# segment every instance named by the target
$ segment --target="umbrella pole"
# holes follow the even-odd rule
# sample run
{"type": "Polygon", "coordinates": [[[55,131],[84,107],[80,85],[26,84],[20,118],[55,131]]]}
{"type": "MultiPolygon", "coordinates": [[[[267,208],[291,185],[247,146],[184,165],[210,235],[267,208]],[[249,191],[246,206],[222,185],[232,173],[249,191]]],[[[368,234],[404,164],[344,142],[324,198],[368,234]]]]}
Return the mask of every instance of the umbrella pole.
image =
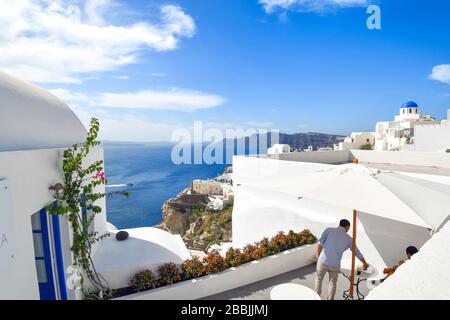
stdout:
{"type": "Polygon", "coordinates": [[[355,270],[355,262],[356,242],[356,235],[357,215],[357,211],[353,209],[353,224],[352,245],[352,256],[351,275],[350,280],[349,299],[353,299],[354,288],[355,270]]]}

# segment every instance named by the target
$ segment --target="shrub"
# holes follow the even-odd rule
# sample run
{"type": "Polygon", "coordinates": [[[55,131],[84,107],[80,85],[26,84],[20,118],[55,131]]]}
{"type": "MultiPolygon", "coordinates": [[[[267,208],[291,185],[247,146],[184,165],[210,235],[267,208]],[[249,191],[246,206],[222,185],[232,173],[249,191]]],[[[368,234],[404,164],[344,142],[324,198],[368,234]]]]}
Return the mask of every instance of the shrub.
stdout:
{"type": "Polygon", "coordinates": [[[288,249],[289,249],[290,244],[289,241],[289,237],[283,232],[279,232],[278,234],[271,239],[271,243],[278,248],[280,252],[284,251],[288,249]]]}
{"type": "Polygon", "coordinates": [[[269,245],[269,239],[266,237],[264,238],[255,244],[258,246],[261,246],[267,248],[269,245]]]}
{"type": "Polygon", "coordinates": [[[269,242],[269,244],[267,248],[267,254],[268,256],[273,255],[275,255],[281,252],[281,250],[276,241],[275,241],[273,237],[269,242]]]}
{"type": "Polygon", "coordinates": [[[226,256],[226,262],[228,266],[235,267],[250,261],[250,259],[249,255],[245,252],[244,252],[239,249],[235,249],[231,248],[227,251],[226,256]]]}
{"type": "Polygon", "coordinates": [[[136,273],[130,281],[129,284],[132,288],[139,292],[155,288],[157,284],[157,282],[154,273],[150,270],[145,270],[138,273],[136,273]]]}
{"type": "Polygon", "coordinates": [[[290,230],[287,235],[288,239],[289,248],[294,248],[300,245],[300,234],[298,234],[292,230],[290,230]]]}
{"type": "Polygon", "coordinates": [[[210,253],[205,257],[203,261],[205,265],[205,271],[208,275],[209,274],[220,272],[226,269],[227,265],[225,260],[220,254],[216,252],[211,252],[213,253],[210,253]]]}
{"type": "Polygon", "coordinates": [[[450,153],[450,149],[448,149],[447,148],[446,153],[450,153]]]}
{"type": "Polygon", "coordinates": [[[269,239],[267,238],[268,237],[264,238],[256,244],[257,248],[255,253],[255,257],[257,260],[258,259],[269,256],[273,254],[274,254],[272,249],[271,249],[273,245],[271,244],[269,239]],[[258,256],[262,256],[258,258],[257,258],[258,256]]]}
{"type": "Polygon", "coordinates": [[[254,253],[254,251],[258,248],[256,247],[258,246],[249,244],[245,246],[242,253],[246,255],[248,260],[247,262],[255,260],[254,253]]]}
{"type": "Polygon", "coordinates": [[[163,265],[162,265],[158,268],[159,278],[159,282],[162,286],[174,284],[175,283],[181,281],[181,277],[179,268],[178,267],[175,263],[168,263],[163,265]]]}
{"type": "Polygon", "coordinates": [[[183,278],[186,280],[203,276],[205,273],[205,268],[203,264],[197,256],[196,256],[192,258],[192,259],[184,261],[182,265],[183,278]]]}
{"type": "Polygon", "coordinates": [[[303,244],[301,245],[308,244],[313,244],[317,242],[317,238],[311,233],[309,229],[306,229],[302,231],[301,230],[300,234],[303,244]]]}
{"type": "Polygon", "coordinates": [[[258,245],[254,248],[256,249],[253,251],[252,257],[254,260],[258,260],[268,256],[270,255],[268,249],[268,247],[263,245],[258,245]]]}
{"type": "Polygon", "coordinates": [[[360,150],[373,150],[374,147],[373,146],[371,143],[369,143],[362,145],[360,148],[360,150]]]}

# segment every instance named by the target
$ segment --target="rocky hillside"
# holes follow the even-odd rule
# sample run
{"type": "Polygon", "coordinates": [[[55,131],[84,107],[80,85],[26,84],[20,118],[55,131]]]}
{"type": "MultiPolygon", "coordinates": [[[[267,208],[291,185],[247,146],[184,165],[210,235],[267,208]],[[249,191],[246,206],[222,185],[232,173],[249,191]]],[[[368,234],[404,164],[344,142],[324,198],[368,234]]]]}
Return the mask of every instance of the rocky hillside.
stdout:
{"type": "Polygon", "coordinates": [[[221,211],[210,211],[204,206],[200,204],[191,210],[187,210],[172,205],[170,201],[166,201],[162,207],[163,217],[163,222],[156,227],[174,234],[180,234],[189,249],[201,250],[206,251],[212,244],[219,244],[222,242],[231,242],[231,231],[232,205],[226,207],[221,211]]]}
{"type": "MultiPolygon", "coordinates": [[[[319,133],[311,132],[306,133],[297,133],[293,134],[279,133],[279,144],[290,144],[291,148],[298,149],[305,149],[311,145],[315,148],[328,147],[332,147],[339,142],[344,140],[345,136],[330,134],[319,133]]],[[[248,137],[240,139],[245,139],[246,146],[250,141],[256,141],[254,136],[252,136],[251,139],[248,137]]],[[[271,144],[271,138],[270,133],[267,135],[268,145],[270,148],[271,144]]]]}
{"type": "Polygon", "coordinates": [[[292,148],[299,149],[305,149],[311,145],[315,148],[326,147],[334,147],[332,146],[345,138],[344,136],[320,133],[308,132],[309,133],[304,133],[288,134],[280,133],[280,144],[289,144],[292,148]]]}

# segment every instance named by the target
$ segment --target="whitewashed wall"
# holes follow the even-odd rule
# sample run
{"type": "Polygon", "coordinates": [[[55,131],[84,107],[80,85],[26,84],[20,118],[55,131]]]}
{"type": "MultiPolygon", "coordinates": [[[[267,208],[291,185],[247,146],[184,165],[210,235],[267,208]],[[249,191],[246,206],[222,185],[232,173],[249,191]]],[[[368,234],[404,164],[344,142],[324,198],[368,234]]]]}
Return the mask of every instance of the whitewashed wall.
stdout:
{"type": "Polygon", "coordinates": [[[416,125],[415,128],[415,151],[421,151],[436,152],[448,149],[450,149],[450,125],[416,125]]]}
{"type": "MultiPolygon", "coordinates": [[[[48,188],[58,182],[63,182],[61,170],[63,149],[48,149],[42,150],[7,152],[0,152],[0,180],[4,179],[8,184],[11,207],[10,212],[0,211],[1,216],[9,215],[11,219],[11,224],[5,228],[13,232],[14,238],[14,257],[8,267],[0,273],[0,299],[40,299],[35,266],[34,251],[30,216],[55,200],[48,188]]],[[[64,262],[67,268],[71,263],[70,243],[68,223],[66,219],[61,219],[61,233],[64,256],[64,262]]],[[[100,230],[106,230],[106,213],[96,219],[94,226],[100,230]]],[[[87,164],[96,159],[103,159],[103,149],[97,148],[92,151],[87,164]]],[[[101,200],[99,204],[105,213],[106,208],[105,201],[101,200]]],[[[73,294],[69,291],[69,295],[73,298],[73,294]]]]}
{"type": "Polygon", "coordinates": [[[450,168],[450,154],[446,154],[434,152],[420,152],[398,151],[373,151],[355,150],[351,150],[352,155],[362,162],[373,163],[387,163],[403,165],[422,166],[429,166],[443,168],[450,168]]]}

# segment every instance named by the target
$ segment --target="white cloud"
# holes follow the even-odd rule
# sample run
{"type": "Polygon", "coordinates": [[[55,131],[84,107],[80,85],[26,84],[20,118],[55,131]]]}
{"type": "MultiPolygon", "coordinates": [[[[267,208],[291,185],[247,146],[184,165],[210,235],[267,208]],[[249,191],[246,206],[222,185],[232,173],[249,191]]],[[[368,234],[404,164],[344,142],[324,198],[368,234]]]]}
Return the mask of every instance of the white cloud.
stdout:
{"type": "Polygon", "coordinates": [[[263,5],[264,8],[267,13],[271,13],[279,9],[309,12],[321,12],[326,11],[332,9],[350,7],[364,6],[368,5],[369,0],[258,0],[259,3],[263,5]]]}
{"type": "Polygon", "coordinates": [[[54,95],[63,100],[68,102],[72,102],[74,101],[78,102],[82,101],[85,102],[89,102],[90,100],[88,96],[82,93],[76,92],[72,92],[68,90],[64,89],[51,89],[47,91],[49,91],[54,95]]]}
{"type": "Polygon", "coordinates": [[[151,73],[150,75],[154,77],[164,77],[167,75],[164,73],[151,73]]]}
{"type": "Polygon", "coordinates": [[[151,49],[158,51],[176,50],[179,40],[184,37],[189,38],[195,34],[196,27],[193,19],[178,6],[168,5],[160,7],[160,20],[151,23],[143,21],[128,25],[114,25],[107,22],[107,15],[102,13],[109,4],[109,0],[85,0],[82,7],[71,5],[66,1],[32,0],[0,0],[0,68],[19,77],[35,82],[78,83],[82,81],[83,76],[87,76],[91,73],[115,70],[122,66],[136,62],[142,50],[151,49]]]}
{"type": "Polygon", "coordinates": [[[76,104],[69,105],[87,129],[89,127],[90,119],[94,117],[98,118],[100,122],[100,134],[99,138],[102,140],[121,141],[144,142],[168,142],[171,138],[172,132],[182,127],[182,124],[176,123],[171,123],[155,122],[146,120],[131,114],[121,114],[120,116],[111,114],[102,110],[96,110],[91,108],[87,109],[76,104]]]}
{"type": "Polygon", "coordinates": [[[113,76],[113,78],[120,80],[128,80],[129,78],[129,76],[123,75],[121,76],[113,76]]]}
{"type": "Polygon", "coordinates": [[[170,89],[168,90],[145,90],[136,92],[124,93],[101,93],[95,102],[96,105],[104,107],[119,108],[147,109],[164,110],[192,111],[216,107],[224,103],[225,99],[217,95],[192,90],[178,89],[170,89]]]}
{"type": "Polygon", "coordinates": [[[217,95],[193,90],[179,89],[178,88],[165,90],[144,90],[136,92],[122,93],[118,93],[106,92],[89,96],[85,94],[77,92],[72,92],[66,89],[54,89],[48,90],[53,94],[68,103],[78,103],[82,102],[86,105],[94,107],[133,109],[162,110],[172,110],[190,112],[202,109],[213,108],[225,103],[225,99],[217,95]]]}
{"type": "Polygon", "coordinates": [[[442,64],[444,65],[439,65],[434,67],[430,76],[430,77],[432,80],[436,80],[450,85],[450,64],[442,64]]]}

